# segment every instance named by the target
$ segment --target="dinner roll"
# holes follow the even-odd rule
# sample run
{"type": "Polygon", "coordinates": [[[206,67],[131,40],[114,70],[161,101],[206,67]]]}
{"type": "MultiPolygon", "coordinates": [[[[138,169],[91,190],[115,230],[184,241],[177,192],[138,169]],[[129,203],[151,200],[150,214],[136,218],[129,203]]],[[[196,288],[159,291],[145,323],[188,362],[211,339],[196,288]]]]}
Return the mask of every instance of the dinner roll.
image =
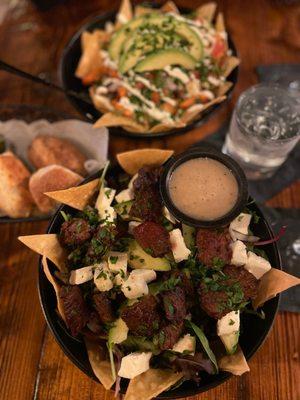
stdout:
{"type": "Polygon", "coordinates": [[[77,147],[73,145],[70,141],[52,136],[48,135],[37,135],[28,148],[28,158],[32,164],[34,166],[38,169],[46,166],[55,164],[57,165],[61,165],[83,176],[87,173],[84,167],[84,162],[86,161],[86,157],[81,153],[77,147]]]}
{"type": "Polygon", "coordinates": [[[40,169],[34,173],[31,177],[29,181],[29,189],[32,196],[34,200],[40,211],[44,213],[49,213],[54,209],[56,204],[55,201],[47,197],[44,193],[47,192],[64,189],[75,186],[82,181],[83,177],[64,167],[59,165],[51,165],[40,169]]]}
{"type": "Polygon", "coordinates": [[[0,209],[1,213],[10,217],[15,218],[28,217],[33,209],[34,204],[28,189],[28,180],[30,176],[30,173],[21,160],[10,151],[0,154],[0,209]]]}

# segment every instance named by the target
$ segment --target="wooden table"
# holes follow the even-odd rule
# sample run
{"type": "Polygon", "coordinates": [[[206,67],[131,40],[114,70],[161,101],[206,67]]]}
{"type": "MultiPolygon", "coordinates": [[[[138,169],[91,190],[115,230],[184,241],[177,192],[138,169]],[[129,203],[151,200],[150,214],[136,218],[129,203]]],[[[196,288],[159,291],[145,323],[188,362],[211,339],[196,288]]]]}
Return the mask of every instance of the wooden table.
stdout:
{"type": "MultiPolygon", "coordinates": [[[[39,303],[37,291],[37,256],[18,243],[17,236],[44,232],[48,223],[30,223],[0,225],[1,250],[0,255],[0,276],[1,292],[0,315],[0,400],[64,400],[69,399],[76,400],[113,399],[113,394],[104,391],[101,385],[93,382],[72,364],[59,348],[46,325],[39,303]]],[[[112,137],[110,143],[111,156],[121,150],[147,146],[168,147],[179,151],[212,132],[227,118],[240,92],[257,81],[254,68],[257,64],[300,62],[300,4],[288,5],[279,5],[280,1],[253,0],[248,2],[241,0],[225,0],[220,2],[220,8],[224,11],[228,28],[242,60],[239,79],[232,101],[221,107],[220,111],[205,126],[181,136],[154,140],[134,140],[112,137]]],[[[76,29],[91,15],[116,7],[118,1],[74,0],[44,13],[39,12],[25,0],[1,0],[1,6],[5,2],[16,5],[5,17],[0,27],[0,58],[34,74],[42,73],[53,80],[57,80],[57,67],[63,47],[76,29]]],[[[299,345],[300,315],[285,312],[278,315],[273,329],[263,346],[249,363],[252,371],[239,378],[234,377],[222,385],[204,394],[194,397],[200,400],[227,400],[231,399],[248,400],[295,400],[300,398],[299,377],[299,345]]],[[[23,103],[46,105],[77,115],[64,97],[31,83],[10,77],[5,72],[0,72],[0,104],[23,103]]],[[[300,207],[300,185],[295,183],[267,203],[272,206],[300,207]]],[[[202,1],[178,1],[178,5],[194,7],[202,1]]]]}

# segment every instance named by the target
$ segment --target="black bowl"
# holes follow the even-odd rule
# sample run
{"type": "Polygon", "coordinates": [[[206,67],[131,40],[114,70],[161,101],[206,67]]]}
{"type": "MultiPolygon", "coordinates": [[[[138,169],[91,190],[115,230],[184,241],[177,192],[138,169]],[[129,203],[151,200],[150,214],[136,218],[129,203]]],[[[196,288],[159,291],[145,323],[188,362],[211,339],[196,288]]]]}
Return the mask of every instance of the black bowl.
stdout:
{"type": "MultiPolygon", "coordinates": [[[[56,297],[52,286],[49,282],[44,274],[40,258],[39,265],[38,288],[40,301],[45,318],[50,329],[59,345],[72,362],[88,376],[98,382],[98,380],[94,374],[90,365],[84,343],[79,339],[75,339],[70,335],[56,312],[56,297]]],[[[272,327],[277,312],[279,300],[279,296],[267,301],[262,308],[266,317],[263,321],[256,316],[251,314],[242,314],[241,322],[242,332],[240,338],[240,344],[247,360],[259,349],[272,327]]],[[[167,391],[159,395],[157,399],[163,399],[167,398],[171,399],[192,396],[210,389],[219,385],[231,377],[231,373],[221,372],[217,375],[206,375],[202,380],[198,387],[194,382],[190,381],[185,382],[179,387],[171,391],[167,391]]],[[[253,203],[248,207],[257,213],[261,217],[255,229],[254,234],[264,238],[273,238],[274,234],[257,206],[253,203]]],[[[68,206],[62,205],[54,216],[46,233],[58,233],[61,225],[64,221],[60,211],[64,211],[69,214],[74,215],[77,211],[68,206]]],[[[281,261],[276,244],[273,243],[263,247],[267,254],[272,265],[281,270],[281,261]]],[[[108,176],[114,177],[121,171],[120,167],[113,167],[108,172],[108,176]]],[[[121,393],[125,392],[127,385],[123,380],[121,387],[121,393]]],[[[83,182],[94,179],[100,175],[96,174],[83,182]]],[[[49,267],[52,271],[54,266],[49,260],[49,267]]]]}
{"type": "Polygon", "coordinates": [[[209,149],[205,146],[199,146],[191,148],[184,152],[170,158],[164,166],[163,172],[160,179],[160,192],[165,205],[173,216],[178,220],[194,227],[213,228],[225,226],[231,222],[234,218],[240,214],[247,204],[248,196],[248,186],[246,177],[243,171],[237,162],[230,157],[217,150],[209,149]],[[220,162],[230,170],[236,179],[238,186],[238,198],[232,210],[222,217],[215,220],[208,221],[195,219],[183,213],[176,207],[171,198],[168,187],[168,183],[175,169],[184,162],[198,158],[210,158],[220,162]]]}
{"type": "MultiPolygon", "coordinates": [[[[107,21],[114,21],[117,13],[116,11],[111,11],[95,17],[82,26],[72,37],[64,49],[59,66],[59,74],[62,86],[66,90],[70,90],[77,93],[81,93],[88,96],[88,91],[87,87],[83,85],[80,79],[76,78],[75,73],[81,54],[81,48],[80,37],[83,31],[92,31],[98,28],[103,29],[107,21]]],[[[202,113],[200,117],[183,128],[179,128],[164,132],[150,133],[135,133],[129,132],[120,127],[113,127],[109,129],[110,133],[118,135],[136,138],[141,138],[160,137],[177,134],[184,133],[194,128],[203,124],[223,103],[213,105],[202,113]]],[[[72,105],[90,122],[95,122],[102,114],[92,105],[91,105],[71,96],[67,96],[72,105]]],[[[238,67],[236,67],[227,78],[233,85],[227,93],[227,100],[230,96],[238,79],[238,67]]],[[[235,47],[229,36],[228,42],[233,55],[237,55],[235,47]]],[[[187,13],[192,10],[184,8],[180,8],[180,13],[187,13]]],[[[152,4],[154,9],[155,5],[152,4]]]]}

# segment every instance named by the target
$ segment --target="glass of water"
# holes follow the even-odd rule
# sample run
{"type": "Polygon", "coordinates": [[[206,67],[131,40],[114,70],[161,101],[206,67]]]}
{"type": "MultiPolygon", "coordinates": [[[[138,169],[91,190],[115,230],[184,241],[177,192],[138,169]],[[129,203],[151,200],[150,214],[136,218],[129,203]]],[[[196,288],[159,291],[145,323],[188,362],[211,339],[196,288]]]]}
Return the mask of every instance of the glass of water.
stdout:
{"type": "Polygon", "coordinates": [[[297,143],[300,137],[300,109],[298,101],[285,88],[275,84],[260,84],[252,87],[245,91],[240,97],[233,113],[228,134],[223,148],[223,152],[236,159],[243,168],[246,174],[249,179],[265,179],[273,175],[274,173],[286,159],[289,153],[297,143]]]}

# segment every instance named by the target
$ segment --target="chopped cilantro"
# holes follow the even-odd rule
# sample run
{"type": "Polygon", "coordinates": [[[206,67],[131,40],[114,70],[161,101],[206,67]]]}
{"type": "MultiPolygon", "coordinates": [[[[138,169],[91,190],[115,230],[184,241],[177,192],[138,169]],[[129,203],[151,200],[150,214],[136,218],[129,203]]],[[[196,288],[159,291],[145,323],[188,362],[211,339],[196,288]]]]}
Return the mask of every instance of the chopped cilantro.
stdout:
{"type": "Polygon", "coordinates": [[[231,326],[235,324],[235,321],[231,319],[230,318],[229,325],[231,326]]]}
{"type": "Polygon", "coordinates": [[[110,258],[109,259],[111,264],[116,264],[118,260],[118,256],[110,256],[110,258]]]}

